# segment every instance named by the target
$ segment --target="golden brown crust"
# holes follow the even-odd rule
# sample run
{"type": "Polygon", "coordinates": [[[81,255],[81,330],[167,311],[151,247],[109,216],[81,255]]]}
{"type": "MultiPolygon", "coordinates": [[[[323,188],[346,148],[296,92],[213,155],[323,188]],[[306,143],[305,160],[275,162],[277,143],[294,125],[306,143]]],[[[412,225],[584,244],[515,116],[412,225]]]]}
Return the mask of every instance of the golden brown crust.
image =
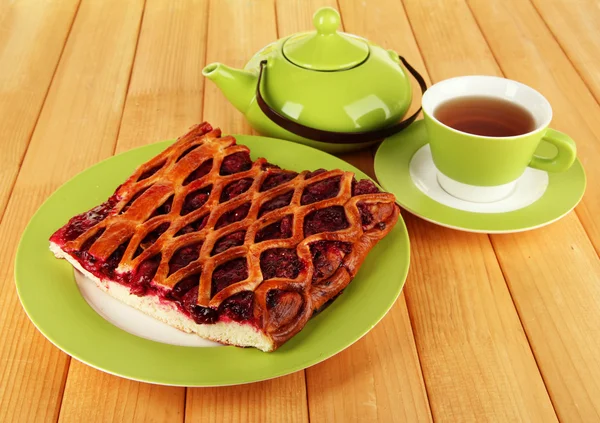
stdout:
{"type": "Polygon", "coordinates": [[[293,179],[265,192],[259,192],[263,182],[269,175],[282,171],[265,168],[265,159],[255,160],[249,170],[225,176],[219,174],[223,159],[233,153],[250,151],[246,146],[236,145],[233,137],[222,137],[219,128],[206,133],[206,123],[196,126],[169,148],[139,168],[117,191],[120,200],[114,209],[125,212],[113,214],[65,245],[67,251],[76,251],[100,230],[105,230],[92,245],[88,253],[105,261],[120,245],[129,240],[129,244],[117,269],[118,272],[135,271],[142,262],[160,253],[161,259],[152,283],[171,290],[182,279],[201,272],[197,305],[216,308],[227,298],[242,291],[254,291],[254,317],[279,346],[302,329],[315,310],[340,293],[355,275],[370,249],[392,229],[400,213],[392,193],[375,193],[352,196],[353,173],[336,170],[329,171],[306,178],[309,172],[302,172],[293,179]],[[338,270],[325,281],[313,282],[314,266],[309,245],[318,241],[338,241],[352,244],[352,251],[345,255],[338,270]],[[295,279],[275,278],[263,281],[260,263],[261,253],[274,248],[294,249],[303,265],[295,279]],[[304,237],[304,217],[313,211],[333,206],[343,207],[348,223],[348,228],[332,232],[323,232],[304,237]],[[248,266],[248,277],[244,280],[230,285],[211,297],[212,275],[216,267],[238,257],[246,257],[248,266]],[[301,206],[302,191],[309,185],[333,177],[340,177],[340,189],[336,197],[301,206]],[[255,243],[255,236],[260,229],[281,219],[287,215],[293,215],[292,234],[290,238],[269,240],[255,243]],[[179,248],[203,241],[198,258],[169,276],[169,260],[179,248]],[[184,216],[180,215],[187,194],[212,184],[208,200],[199,208],[184,216]],[[222,236],[244,229],[246,233],[243,245],[233,247],[219,254],[211,255],[215,244],[222,236]],[[242,220],[214,230],[218,217],[246,203],[252,203],[247,216],[242,220]],[[228,201],[220,202],[222,190],[230,183],[244,178],[252,179],[252,184],[247,191],[228,201]],[[289,205],[258,216],[260,208],[265,202],[293,190],[293,196],[289,205]],[[147,235],[165,222],[169,227],[156,242],[134,257],[140,243],[147,235]],[[212,160],[212,168],[208,174],[186,185],[183,181],[206,160],[212,160]],[[190,223],[209,213],[206,225],[199,231],[175,237],[176,233],[190,223]],[[290,293],[278,307],[268,310],[267,297],[271,289],[290,293]],[[373,218],[371,223],[363,229],[358,202],[368,208],[373,218]],[[151,217],[153,212],[171,197],[173,197],[171,209],[167,214],[151,217]],[[145,174],[159,167],[157,171],[146,179],[138,180],[145,174]],[[143,193],[129,205],[133,197],[143,191],[143,193]],[[196,145],[194,150],[180,157],[196,145]]]}

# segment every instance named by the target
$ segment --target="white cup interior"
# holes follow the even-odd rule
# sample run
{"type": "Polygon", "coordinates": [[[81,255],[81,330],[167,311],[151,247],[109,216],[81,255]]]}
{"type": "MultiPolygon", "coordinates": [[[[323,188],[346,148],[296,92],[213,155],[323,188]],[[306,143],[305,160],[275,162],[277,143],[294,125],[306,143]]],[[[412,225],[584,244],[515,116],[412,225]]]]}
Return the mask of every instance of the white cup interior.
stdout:
{"type": "Polygon", "coordinates": [[[442,125],[452,130],[457,131],[444,125],[435,118],[435,109],[441,104],[449,100],[460,97],[477,96],[482,96],[507,100],[516,103],[530,112],[534,118],[536,127],[532,132],[545,128],[550,122],[552,118],[552,110],[550,104],[539,92],[528,86],[513,80],[492,76],[484,76],[474,75],[472,76],[464,76],[447,79],[435,84],[427,89],[422,99],[423,110],[431,117],[442,125]]]}

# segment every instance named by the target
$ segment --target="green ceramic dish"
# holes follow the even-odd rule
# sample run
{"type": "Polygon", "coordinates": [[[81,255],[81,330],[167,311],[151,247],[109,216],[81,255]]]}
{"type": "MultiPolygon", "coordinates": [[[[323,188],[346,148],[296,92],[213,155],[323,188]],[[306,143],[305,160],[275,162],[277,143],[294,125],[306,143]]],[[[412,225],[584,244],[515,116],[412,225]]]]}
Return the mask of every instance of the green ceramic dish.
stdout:
{"type": "MultiPolygon", "coordinates": [[[[379,182],[388,191],[396,195],[397,203],[410,212],[424,219],[439,225],[470,232],[501,233],[519,232],[544,226],[558,220],[573,209],[579,202],[584,194],[586,183],[585,173],[581,164],[577,159],[568,171],[561,173],[548,173],[548,187],[538,200],[527,206],[513,211],[498,213],[485,213],[461,210],[439,203],[427,195],[414,184],[409,171],[411,161],[416,152],[429,142],[424,120],[420,120],[414,123],[404,131],[386,139],[378,149],[375,159],[375,171],[379,182]]],[[[542,143],[536,153],[545,156],[551,155],[551,145],[542,143]]]]}
{"type": "MultiPolygon", "coordinates": [[[[163,344],[134,336],[108,323],[88,305],[77,288],[71,266],[64,261],[55,259],[48,249],[48,237],[72,216],[103,202],[135,168],[167,147],[171,142],[161,142],[117,155],[86,170],[58,189],[42,206],[34,216],[25,231],[18,249],[15,266],[16,285],[21,302],[32,322],[55,345],[70,355],[91,366],[122,377],[159,384],[189,386],[213,386],[246,383],[272,378],[298,371],[322,361],[346,348],[366,334],[388,311],[401,292],[409,267],[409,241],[405,225],[401,218],[393,231],[372,250],[359,273],[338,300],[308,323],[302,332],[273,353],[264,353],[257,350],[232,347],[195,348],[163,344]]],[[[237,136],[238,142],[252,148],[253,158],[262,156],[286,168],[297,170],[323,168],[339,168],[355,172],[358,178],[368,178],[365,174],[341,160],[315,149],[285,141],[249,136],[237,136]]]]}
{"type": "Polygon", "coordinates": [[[215,83],[234,107],[244,114],[250,125],[262,135],[294,141],[333,153],[353,151],[364,148],[379,141],[377,136],[371,137],[368,141],[357,143],[344,142],[332,143],[318,141],[283,128],[271,120],[259,107],[256,96],[261,61],[266,61],[261,84],[261,92],[268,104],[286,119],[315,129],[345,133],[368,132],[388,127],[399,121],[409,108],[412,100],[412,90],[408,72],[402,66],[397,53],[383,48],[360,37],[338,31],[341,25],[341,18],[336,10],[326,7],[318,10],[314,17],[314,31],[290,35],[264,47],[253,56],[243,69],[235,69],[219,63],[208,64],[202,71],[203,75],[215,83]]]}

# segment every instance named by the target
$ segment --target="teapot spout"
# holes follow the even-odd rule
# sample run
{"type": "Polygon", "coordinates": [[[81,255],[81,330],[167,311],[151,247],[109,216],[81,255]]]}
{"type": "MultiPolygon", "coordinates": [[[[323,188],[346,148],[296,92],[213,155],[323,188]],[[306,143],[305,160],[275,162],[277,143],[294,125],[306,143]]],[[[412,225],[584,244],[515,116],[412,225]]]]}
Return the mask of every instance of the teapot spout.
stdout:
{"type": "Polygon", "coordinates": [[[210,63],[202,71],[203,75],[214,82],[236,109],[245,114],[255,95],[257,80],[257,76],[250,72],[231,68],[221,63],[210,63]]]}

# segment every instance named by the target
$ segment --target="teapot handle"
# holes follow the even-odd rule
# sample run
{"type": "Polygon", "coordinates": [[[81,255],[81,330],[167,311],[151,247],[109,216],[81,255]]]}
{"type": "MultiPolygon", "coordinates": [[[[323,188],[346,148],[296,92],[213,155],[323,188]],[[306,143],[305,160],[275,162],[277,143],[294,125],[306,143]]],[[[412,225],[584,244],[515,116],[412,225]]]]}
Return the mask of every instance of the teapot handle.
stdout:
{"type": "MultiPolygon", "coordinates": [[[[405,128],[413,122],[421,111],[421,107],[407,119],[385,128],[372,131],[347,133],[321,130],[303,125],[284,116],[269,106],[262,96],[260,89],[264,68],[267,62],[266,60],[261,60],[256,93],[257,103],[261,110],[268,118],[281,127],[294,134],[306,138],[322,142],[340,144],[351,144],[369,142],[388,137],[400,131],[405,128]]],[[[427,88],[425,80],[402,56],[398,56],[401,62],[416,80],[421,88],[423,94],[427,88]]]]}

